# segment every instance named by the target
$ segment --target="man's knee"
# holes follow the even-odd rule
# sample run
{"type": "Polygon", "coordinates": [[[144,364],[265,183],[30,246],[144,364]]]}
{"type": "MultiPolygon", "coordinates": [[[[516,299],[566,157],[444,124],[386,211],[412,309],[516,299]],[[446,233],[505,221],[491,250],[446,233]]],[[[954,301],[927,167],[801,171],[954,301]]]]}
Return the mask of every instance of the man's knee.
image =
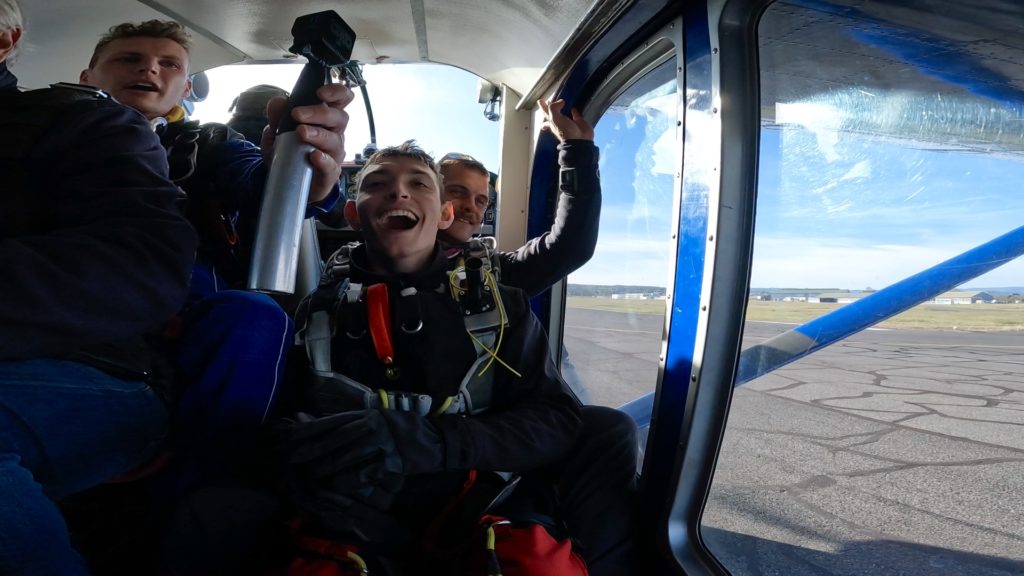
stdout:
{"type": "Polygon", "coordinates": [[[35,360],[6,364],[9,376],[18,373],[18,382],[11,382],[0,395],[0,430],[4,430],[0,450],[18,455],[22,463],[53,496],[69,494],[106,480],[143,463],[156,453],[167,432],[168,416],[165,404],[149,386],[142,382],[123,380],[91,367],[74,362],[51,360],[35,360]]]}
{"type": "MultiPolygon", "coordinates": [[[[187,377],[200,365],[209,364],[211,357],[235,356],[239,359],[256,360],[264,359],[277,364],[277,360],[291,344],[293,329],[291,319],[277,303],[265,294],[241,291],[223,291],[212,295],[190,310],[186,318],[186,329],[181,338],[179,359],[187,377]]],[[[221,358],[223,362],[231,358],[221,358]]]]}
{"type": "Polygon", "coordinates": [[[212,324],[233,328],[263,324],[276,325],[283,323],[290,324],[290,319],[281,306],[266,294],[237,290],[227,290],[210,295],[195,307],[192,317],[196,324],[212,324]]]}
{"type": "Polygon", "coordinates": [[[618,440],[624,443],[628,440],[635,445],[637,432],[637,427],[633,419],[623,412],[616,409],[603,406],[586,405],[581,408],[581,416],[583,423],[583,436],[599,436],[618,440]]]}

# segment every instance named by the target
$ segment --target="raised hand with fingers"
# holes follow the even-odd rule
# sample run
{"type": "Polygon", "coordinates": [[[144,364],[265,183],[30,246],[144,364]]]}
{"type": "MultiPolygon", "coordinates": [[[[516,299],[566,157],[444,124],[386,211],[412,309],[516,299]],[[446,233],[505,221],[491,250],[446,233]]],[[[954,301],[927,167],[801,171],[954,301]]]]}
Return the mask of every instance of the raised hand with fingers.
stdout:
{"type": "Polygon", "coordinates": [[[585,140],[594,141],[594,128],[585,120],[580,112],[574,107],[571,111],[571,118],[561,113],[566,102],[562,99],[551,101],[540,99],[538,104],[544,113],[545,119],[541,129],[550,131],[561,143],[567,140],[585,140]]]}

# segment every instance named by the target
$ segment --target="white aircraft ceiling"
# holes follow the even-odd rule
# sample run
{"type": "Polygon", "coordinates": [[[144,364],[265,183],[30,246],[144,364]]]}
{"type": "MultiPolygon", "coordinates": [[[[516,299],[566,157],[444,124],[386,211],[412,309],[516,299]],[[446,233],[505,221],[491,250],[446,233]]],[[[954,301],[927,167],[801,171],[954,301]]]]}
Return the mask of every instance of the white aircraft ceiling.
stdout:
{"type": "Polygon", "coordinates": [[[28,48],[13,67],[24,87],[40,87],[56,81],[77,81],[79,71],[86,66],[98,37],[114,24],[155,18],[175,19],[187,25],[194,34],[193,71],[239,62],[285,62],[295,17],[333,8],[358,34],[353,58],[365,62],[437,62],[461,67],[497,84],[504,83],[526,94],[555,52],[587,14],[592,0],[332,0],[97,0],[22,0],[26,21],[26,41],[28,48]]]}

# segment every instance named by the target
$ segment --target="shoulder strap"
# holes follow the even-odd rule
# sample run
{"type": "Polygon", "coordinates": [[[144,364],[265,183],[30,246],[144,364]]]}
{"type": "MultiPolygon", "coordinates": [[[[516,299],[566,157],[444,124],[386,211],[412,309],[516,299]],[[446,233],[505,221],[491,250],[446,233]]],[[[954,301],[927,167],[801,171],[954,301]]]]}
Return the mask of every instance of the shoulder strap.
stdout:
{"type": "Polygon", "coordinates": [[[500,343],[500,335],[509,322],[501,293],[498,287],[493,238],[473,238],[460,257],[454,258],[456,264],[450,284],[454,297],[463,308],[465,328],[472,341],[478,357],[464,377],[457,395],[448,402],[440,413],[466,413],[474,415],[488,410],[493,402],[494,370],[493,364],[497,358],[497,348],[500,343]],[[478,283],[481,287],[481,295],[471,295],[467,292],[478,283]],[[478,276],[478,281],[470,280],[473,275],[478,276]]]}
{"type": "Polygon", "coordinates": [[[157,127],[157,133],[166,150],[171,180],[180,186],[184,182],[193,176],[196,170],[198,153],[198,142],[200,134],[200,127],[198,121],[182,121],[170,124],[164,124],[157,127]]]}
{"type": "Polygon", "coordinates": [[[337,309],[350,292],[357,298],[361,292],[361,285],[350,283],[350,251],[359,244],[353,243],[341,247],[328,258],[318,284],[318,288],[302,300],[296,312],[295,319],[296,328],[295,343],[305,347],[309,361],[314,371],[321,374],[331,373],[332,369],[330,358],[332,331],[331,321],[337,309]]]}
{"type": "Polygon", "coordinates": [[[171,178],[176,183],[180,185],[185,182],[195,174],[204,152],[208,146],[234,140],[243,139],[242,135],[224,124],[218,123],[201,124],[193,119],[159,126],[157,131],[167,152],[171,178]]]}

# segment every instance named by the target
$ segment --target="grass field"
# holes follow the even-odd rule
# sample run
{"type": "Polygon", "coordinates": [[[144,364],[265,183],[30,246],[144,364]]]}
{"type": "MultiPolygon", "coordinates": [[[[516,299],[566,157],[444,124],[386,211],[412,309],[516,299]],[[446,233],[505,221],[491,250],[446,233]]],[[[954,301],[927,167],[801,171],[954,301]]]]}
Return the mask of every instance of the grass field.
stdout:
{"type": "MultiPolygon", "coordinates": [[[[1024,331],[1024,304],[977,304],[973,305],[920,305],[877,325],[881,327],[907,329],[989,331],[1024,331]]],[[[841,304],[825,304],[794,302],[772,302],[750,301],[747,308],[747,320],[770,321],[800,324],[839,308],[841,304]]],[[[664,314],[665,302],[661,300],[628,300],[586,297],[569,297],[567,303],[569,307],[643,314],[664,314]]]]}

